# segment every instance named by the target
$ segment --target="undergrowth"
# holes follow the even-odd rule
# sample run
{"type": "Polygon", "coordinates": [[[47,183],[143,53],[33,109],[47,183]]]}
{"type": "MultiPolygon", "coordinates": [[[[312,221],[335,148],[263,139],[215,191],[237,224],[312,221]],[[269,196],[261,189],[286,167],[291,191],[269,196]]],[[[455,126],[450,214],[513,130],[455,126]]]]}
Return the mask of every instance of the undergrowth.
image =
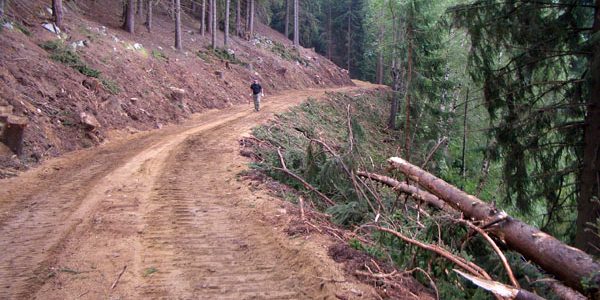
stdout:
{"type": "Polygon", "coordinates": [[[214,60],[211,58],[216,58],[216,59],[243,66],[247,66],[248,64],[247,62],[243,61],[236,57],[235,53],[230,53],[227,49],[219,48],[213,48],[209,47],[204,50],[199,50],[196,55],[203,60],[208,62],[212,62],[214,60]]]}
{"type": "Polygon", "coordinates": [[[77,53],[66,46],[62,40],[50,40],[40,45],[40,47],[50,53],[50,58],[72,68],[87,77],[98,78],[106,89],[112,94],[117,94],[121,92],[121,88],[113,81],[107,78],[104,78],[99,70],[89,67],[80,57],[77,53]]]}
{"type": "MultiPolygon", "coordinates": [[[[507,282],[507,277],[496,254],[492,251],[485,241],[478,236],[465,240],[469,230],[454,221],[454,217],[445,212],[429,210],[427,218],[409,205],[413,202],[405,197],[398,197],[394,191],[366,182],[362,185],[354,182],[348,171],[359,170],[375,171],[386,174],[387,158],[398,154],[402,133],[385,129],[389,103],[387,94],[370,92],[354,95],[328,94],[326,100],[318,101],[312,99],[280,115],[267,124],[253,129],[253,134],[260,142],[254,143],[253,150],[259,159],[250,166],[262,171],[270,177],[295,189],[298,194],[332,216],[331,221],[350,228],[357,228],[378,218],[380,223],[392,226],[406,235],[425,243],[437,245],[484,268],[498,281],[507,282]],[[334,201],[336,205],[330,206],[297,180],[275,168],[283,168],[278,152],[280,152],[287,168],[334,201]],[[347,112],[350,105],[350,118],[347,112]]],[[[374,257],[392,264],[402,270],[424,269],[434,280],[441,299],[494,299],[489,293],[465,281],[451,270],[457,267],[432,253],[403,242],[390,234],[375,231],[363,233],[375,244],[365,244],[358,240],[350,240],[349,245],[374,257]]],[[[536,280],[544,276],[535,266],[524,261],[520,255],[507,251],[506,255],[522,287],[552,299],[552,294],[536,280]]],[[[430,285],[429,279],[422,274],[415,273],[414,277],[426,286],[430,285]]],[[[427,153],[414,153],[413,157],[422,157],[427,153]]]]}
{"type": "Polygon", "coordinates": [[[304,59],[299,53],[296,49],[289,49],[285,47],[285,45],[279,42],[275,41],[273,41],[270,50],[275,53],[279,55],[282,58],[289,61],[296,61],[302,64],[307,66],[309,64],[308,60],[304,59]]]}

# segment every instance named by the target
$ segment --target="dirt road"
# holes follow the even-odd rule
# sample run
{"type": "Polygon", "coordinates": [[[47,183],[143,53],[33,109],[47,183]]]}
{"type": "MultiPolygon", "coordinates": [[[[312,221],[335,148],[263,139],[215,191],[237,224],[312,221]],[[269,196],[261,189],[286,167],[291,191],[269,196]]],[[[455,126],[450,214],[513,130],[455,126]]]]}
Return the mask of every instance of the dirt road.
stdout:
{"type": "MultiPolygon", "coordinates": [[[[208,112],[190,119],[186,124],[138,134],[113,141],[95,149],[74,152],[14,178],[0,182],[0,299],[146,299],[150,298],[183,299],[336,299],[335,293],[368,297],[368,288],[342,280],[344,274],[327,256],[324,247],[310,241],[290,239],[271,223],[264,220],[264,216],[276,217],[286,214],[264,192],[251,190],[235,177],[247,164],[238,154],[238,140],[254,126],[310,96],[319,97],[325,90],[292,91],[267,98],[260,113],[254,113],[249,105],[208,112]]],[[[346,92],[354,88],[339,88],[346,92]]]]}

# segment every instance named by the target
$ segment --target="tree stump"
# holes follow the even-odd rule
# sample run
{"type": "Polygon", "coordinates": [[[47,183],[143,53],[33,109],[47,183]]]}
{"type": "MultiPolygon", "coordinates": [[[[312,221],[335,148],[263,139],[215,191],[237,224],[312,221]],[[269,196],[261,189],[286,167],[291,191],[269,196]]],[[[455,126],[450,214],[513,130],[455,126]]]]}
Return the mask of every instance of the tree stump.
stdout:
{"type": "Polygon", "coordinates": [[[22,154],[23,146],[23,142],[24,132],[27,125],[27,120],[24,118],[13,116],[0,116],[0,142],[1,142],[8,146],[9,149],[19,156],[22,154]]]}

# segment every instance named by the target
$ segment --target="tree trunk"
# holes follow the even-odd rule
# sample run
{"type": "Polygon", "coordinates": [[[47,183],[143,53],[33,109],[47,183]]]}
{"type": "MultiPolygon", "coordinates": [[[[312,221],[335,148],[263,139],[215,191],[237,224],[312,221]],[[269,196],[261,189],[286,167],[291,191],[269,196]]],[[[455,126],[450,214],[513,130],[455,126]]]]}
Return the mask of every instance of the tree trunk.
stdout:
{"type": "Polygon", "coordinates": [[[135,0],[127,0],[126,4],[124,20],[123,29],[132,34],[134,34],[135,20],[135,0]]]}
{"type": "Polygon", "coordinates": [[[534,262],[548,272],[556,276],[570,286],[585,293],[591,293],[590,286],[600,286],[600,264],[584,252],[564,244],[553,237],[531,226],[509,216],[477,198],[466,193],[399,157],[392,157],[388,161],[392,166],[405,174],[408,178],[438,197],[454,208],[462,212],[466,220],[483,221],[484,227],[492,234],[504,241],[508,246],[534,262]],[[584,283],[589,280],[588,284],[584,283]]]}
{"type": "MultiPolygon", "coordinates": [[[[579,248],[591,254],[600,255],[600,228],[594,228],[591,224],[600,224],[597,222],[600,217],[600,193],[599,185],[600,181],[600,68],[600,44],[596,42],[590,58],[589,69],[590,72],[589,76],[590,86],[589,98],[587,102],[587,110],[585,119],[583,155],[583,165],[580,175],[580,197],[577,207],[578,215],[576,223],[577,227],[575,241],[575,245],[579,248]]],[[[600,30],[600,0],[595,1],[596,7],[592,31],[592,35],[597,35],[600,30]]]]}
{"type": "Polygon", "coordinates": [[[151,32],[152,28],[152,24],[153,6],[153,0],[148,0],[147,6],[146,25],[148,32],[151,32]]]}
{"type": "Polygon", "coordinates": [[[5,4],[6,0],[0,0],[0,18],[4,16],[5,4]]]}
{"type": "Polygon", "coordinates": [[[138,8],[137,13],[140,19],[142,19],[144,16],[144,1],[146,0],[138,0],[138,8]]]}
{"type": "Polygon", "coordinates": [[[175,21],[175,0],[171,0],[170,11],[170,15],[172,20],[175,21]]]}
{"type": "Polygon", "coordinates": [[[289,40],[289,25],[290,5],[290,0],[285,0],[286,2],[286,8],[285,19],[284,34],[287,40],[288,38],[289,40]]]}
{"type": "Polygon", "coordinates": [[[407,26],[407,30],[406,34],[408,45],[407,63],[408,67],[406,75],[407,75],[406,94],[405,119],[406,119],[404,131],[405,139],[405,155],[406,159],[410,161],[410,120],[411,92],[412,70],[412,26],[410,17],[407,26]]]}
{"type": "Polygon", "coordinates": [[[384,46],[383,48],[385,29],[384,14],[383,7],[379,13],[379,25],[378,46],[377,61],[376,76],[376,80],[377,84],[383,84],[384,73],[383,68],[384,70],[383,63],[384,63],[383,58],[383,54],[384,46]]]}
{"type": "Polygon", "coordinates": [[[241,0],[236,0],[236,21],[235,19],[236,25],[236,36],[241,37],[241,0]]]}
{"type": "Polygon", "coordinates": [[[182,49],[181,28],[181,5],[180,0],[175,0],[175,8],[174,6],[175,12],[175,47],[178,51],[182,49]]]}
{"type": "Polygon", "coordinates": [[[254,24],[255,4],[255,0],[250,0],[250,6],[249,25],[249,38],[253,38],[252,37],[254,33],[254,24]]]}
{"type": "Polygon", "coordinates": [[[218,46],[216,45],[217,27],[216,28],[217,20],[217,13],[216,0],[211,0],[211,27],[211,46],[214,50],[218,46]]]}
{"type": "Polygon", "coordinates": [[[327,40],[328,38],[327,47],[327,57],[330,61],[332,58],[333,41],[332,32],[332,9],[333,3],[330,2],[328,6],[328,14],[327,35],[327,40]]]}
{"type": "Polygon", "coordinates": [[[201,25],[200,32],[202,36],[205,36],[206,28],[206,0],[202,0],[201,13],[201,25]]]}
{"type": "Polygon", "coordinates": [[[212,19],[213,15],[212,14],[213,0],[208,0],[208,16],[207,33],[211,33],[212,31],[212,19]]]}
{"type": "Polygon", "coordinates": [[[245,29],[244,31],[245,35],[248,31],[249,33],[250,25],[250,0],[245,0],[245,29]]]}
{"type": "Polygon", "coordinates": [[[428,205],[437,209],[456,212],[456,211],[447,205],[444,201],[440,199],[436,196],[428,192],[413,185],[408,184],[404,182],[401,182],[390,177],[368,172],[361,171],[357,171],[356,174],[361,177],[368,178],[386,185],[391,188],[393,188],[395,192],[408,194],[417,199],[424,202],[428,205]]]}
{"type": "Polygon", "coordinates": [[[53,10],[53,14],[55,23],[57,27],[62,28],[63,18],[63,13],[62,0],[53,0],[52,2],[53,10]]]}
{"type": "Polygon", "coordinates": [[[465,157],[466,153],[467,133],[467,118],[468,110],[469,94],[469,90],[467,87],[466,93],[466,97],[464,106],[463,127],[462,153],[461,154],[461,174],[464,181],[466,178],[466,162],[465,157]]]}
{"type": "Polygon", "coordinates": [[[351,60],[351,44],[352,33],[351,29],[352,11],[352,0],[349,0],[348,3],[349,3],[348,10],[347,31],[347,68],[348,74],[350,74],[351,60]]]}
{"type": "Polygon", "coordinates": [[[299,0],[294,0],[294,39],[293,44],[294,42],[294,47],[299,47],[299,12],[300,14],[299,7],[299,0]]]}
{"type": "Polygon", "coordinates": [[[398,109],[399,99],[398,99],[400,92],[400,86],[402,77],[401,75],[401,71],[398,65],[398,60],[395,56],[392,61],[391,75],[392,77],[392,95],[390,111],[390,116],[388,120],[388,128],[393,130],[397,129],[396,124],[396,120],[398,109]]]}
{"type": "Polygon", "coordinates": [[[224,48],[228,49],[227,48],[228,46],[229,32],[229,26],[230,6],[230,0],[226,0],[225,16],[224,25],[224,48]]]}

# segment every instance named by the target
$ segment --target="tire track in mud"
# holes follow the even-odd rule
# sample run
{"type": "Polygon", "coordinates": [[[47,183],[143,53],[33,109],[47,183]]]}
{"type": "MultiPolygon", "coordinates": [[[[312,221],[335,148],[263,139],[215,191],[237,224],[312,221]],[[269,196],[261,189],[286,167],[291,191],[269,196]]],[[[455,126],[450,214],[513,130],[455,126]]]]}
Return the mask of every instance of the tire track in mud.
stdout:
{"type": "MultiPolygon", "coordinates": [[[[144,231],[144,248],[153,250],[142,259],[144,265],[153,267],[158,271],[151,276],[141,292],[143,297],[215,299],[298,299],[307,297],[301,290],[310,290],[310,279],[294,273],[295,253],[288,252],[248,220],[239,223],[241,216],[233,200],[239,195],[218,186],[222,184],[230,185],[235,179],[228,176],[226,169],[220,174],[214,171],[228,166],[217,166],[211,156],[223,150],[217,140],[198,135],[185,142],[182,151],[173,157],[173,161],[157,182],[157,187],[151,200],[152,207],[146,215],[146,227],[144,231]],[[198,170],[214,170],[208,174],[198,170]]],[[[319,282],[312,282],[318,289],[319,282]]]]}

